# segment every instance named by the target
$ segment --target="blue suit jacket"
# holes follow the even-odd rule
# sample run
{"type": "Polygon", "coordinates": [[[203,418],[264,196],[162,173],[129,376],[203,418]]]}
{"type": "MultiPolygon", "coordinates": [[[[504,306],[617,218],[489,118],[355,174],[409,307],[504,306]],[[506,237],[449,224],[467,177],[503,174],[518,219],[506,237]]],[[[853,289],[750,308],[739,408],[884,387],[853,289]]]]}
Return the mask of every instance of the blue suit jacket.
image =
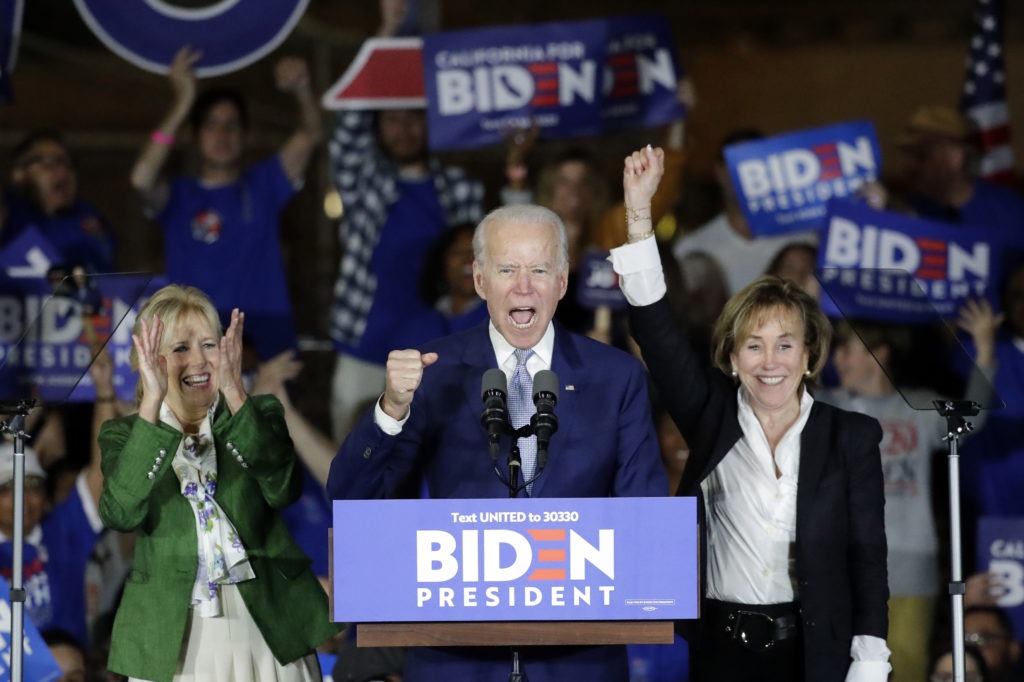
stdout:
{"type": "MultiPolygon", "coordinates": [[[[497,364],[485,324],[423,346],[422,352],[438,352],[439,360],[425,370],[423,380],[413,399],[410,417],[397,437],[383,434],[369,413],[353,429],[333,462],[327,488],[332,499],[390,498],[413,471],[421,470],[433,498],[507,498],[509,489],[497,477],[488,450],[487,435],[480,423],[482,375],[497,364]]],[[[571,333],[556,325],[552,369],[559,377],[558,431],[552,436],[546,468],[531,490],[534,497],[663,496],[668,488],[650,413],[646,380],[642,365],[634,358],[614,348],[571,333]]],[[[598,647],[545,647],[521,650],[521,666],[531,682],[542,682],[571,679],[618,682],[629,679],[624,646],[598,647]]],[[[509,649],[419,649],[408,652],[404,676],[407,681],[449,679],[506,682],[511,668],[509,649]]],[[[506,478],[509,437],[503,437],[497,465],[506,478]]]]}

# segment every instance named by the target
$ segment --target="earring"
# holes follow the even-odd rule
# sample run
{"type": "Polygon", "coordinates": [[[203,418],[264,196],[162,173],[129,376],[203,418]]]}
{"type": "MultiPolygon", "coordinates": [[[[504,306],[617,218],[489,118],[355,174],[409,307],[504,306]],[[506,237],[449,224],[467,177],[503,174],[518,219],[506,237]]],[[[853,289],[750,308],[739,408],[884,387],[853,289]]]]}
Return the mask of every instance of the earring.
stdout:
{"type": "Polygon", "coordinates": [[[807,370],[805,370],[804,375],[808,377],[811,376],[811,373],[809,369],[807,370]]]}
{"type": "Polygon", "coordinates": [[[736,371],[734,369],[731,373],[731,376],[734,378],[736,378],[738,375],[736,371]]]}

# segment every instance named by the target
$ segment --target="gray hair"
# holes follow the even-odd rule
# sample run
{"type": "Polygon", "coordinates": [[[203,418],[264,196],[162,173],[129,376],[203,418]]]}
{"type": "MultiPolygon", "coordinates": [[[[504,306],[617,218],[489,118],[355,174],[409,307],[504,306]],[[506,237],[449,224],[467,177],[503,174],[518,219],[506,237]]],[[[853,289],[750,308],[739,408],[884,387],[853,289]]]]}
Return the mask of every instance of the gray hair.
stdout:
{"type": "Polygon", "coordinates": [[[491,226],[498,223],[510,223],[522,225],[549,225],[554,228],[557,234],[559,259],[559,270],[565,270],[568,266],[568,241],[566,229],[558,215],[549,209],[538,205],[530,204],[515,204],[500,207],[491,211],[480,221],[473,235],[473,246],[474,258],[481,266],[485,264],[486,243],[487,233],[491,226]]]}

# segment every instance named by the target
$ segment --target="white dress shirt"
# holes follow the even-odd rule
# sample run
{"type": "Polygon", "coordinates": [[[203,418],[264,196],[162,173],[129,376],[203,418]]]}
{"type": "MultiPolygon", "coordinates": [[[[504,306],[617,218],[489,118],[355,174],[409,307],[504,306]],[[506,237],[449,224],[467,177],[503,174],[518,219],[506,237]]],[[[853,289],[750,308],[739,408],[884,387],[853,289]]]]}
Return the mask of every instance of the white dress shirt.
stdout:
{"type": "MultiPolygon", "coordinates": [[[[723,459],[709,479],[701,484],[706,500],[708,515],[707,529],[709,545],[708,570],[708,597],[743,603],[773,603],[745,598],[733,598],[737,595],[789,596],[780,601],[792,601],[796,596],[788,543],[795,539],[796,479],[799,468],[799,435],[812,405],[806,392],[801,400],[801,416],[782,440],[792,439],[787,448],[788,454],[776,452],[783,475],[774,489],[764,480],[751,490],[738,487],[740,476],[759,479],[764,467],[771,467],[771,458],[760,464],[751,464],[762,439],[768,448],[763,432],[740,391],[738,395],[740,410],[738,415],[744,436],[723,459]],[[740,526],[733,517],[742,510],[752,515],[740,526]],[[726,470],[716,484],[716,472],[724,466],[726,470]],[[788,518],[792,523],[792,540],[787,536],[788,518]],[[791,510],[785,499],[791,492],[793,497],[791,510]],[[731,596],[714,596],[714,589],[731,596]],[[786,560],[781,560],[783,545],[786,549],[786,560]],[[709,492],[717,496],[717,503],[710,499],[709,492]],[[743,415],[747,409],[753,425],[743,415]],[[723,549],[723,542],[735,546],[723,549]],[[743,489],[743,495],[731,494],[743,489]],[[711,548],[714,541],[720,546],[711,548]]],[[[644,306],[656,303],[667,291],[655,238],[649,238],[613,249],[609,258],[620,279],[620,287],[630,305],[644,306]]],[[[884,639],[868,635],[854,634],[851,646],[852,661],[845,682],[886,682],[891,667],[888,661],[890,652],[884,639]]]]}
{"type": "Polygon", "coordinates": [[[793,546],[796,538],[797,483],[800,463],[800,435],[809,415],[813,399],[807,391],[803,391],[798,418],[782,437],[773,453],[761,426],[740,389],[737,394],[738,416],[743,436],[701,484],[705,502],[708,545],[707,580],[707,597],[728,602],[764,605],[791,602],[798,598],[795,578],[793,546]],[[776,477],[776,465],[782,476],[776,477]]]}

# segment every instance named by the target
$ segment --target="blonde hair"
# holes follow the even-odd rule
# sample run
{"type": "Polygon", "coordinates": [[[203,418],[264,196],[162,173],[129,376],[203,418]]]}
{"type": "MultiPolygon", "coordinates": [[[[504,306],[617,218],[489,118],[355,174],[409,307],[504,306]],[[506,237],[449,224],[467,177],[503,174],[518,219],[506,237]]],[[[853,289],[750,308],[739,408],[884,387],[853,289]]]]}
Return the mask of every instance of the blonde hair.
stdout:
{"type": "MultiPolygon", "coordinates": [[[[140,309],[132,329],[133,334],[137,335],[141,334],[141,323],[144,319],[148,324],[155,318],[159,318],[164,325],[160,343],[160,351],[164,349],[168,341],[172,336],[181,320],[190,316],[196,316],[205,321],[218,339],[222,336],[222,327],[218,313],[207,295],[196,287],[171,284],[164,287],[153,294],[140,309]]],[[[130,356],[130,363],[133,371],[138,371],[138,357],[136,348],[133,343],[130,356]]],[[[141,402],[142,394],[142,382],[136,382],[136,402],[141,402]]]]}
{"type": "Polygon", "coordinates": [[[831,324],[820,308],[817,301],[809,295],[797,284],[772,275],[766,275],[757,279],[728,300],[714,327],[712,334],[712,362],[726,374],[731,374],[732,363],[731,358],[738,340],[742,340],[763,322],[768,313],[779,308],[792,312],[801,322],[803,329],[803,341],[808,353],[809,378],[815,378],[827,361],[832,333],[831,324]]]}

